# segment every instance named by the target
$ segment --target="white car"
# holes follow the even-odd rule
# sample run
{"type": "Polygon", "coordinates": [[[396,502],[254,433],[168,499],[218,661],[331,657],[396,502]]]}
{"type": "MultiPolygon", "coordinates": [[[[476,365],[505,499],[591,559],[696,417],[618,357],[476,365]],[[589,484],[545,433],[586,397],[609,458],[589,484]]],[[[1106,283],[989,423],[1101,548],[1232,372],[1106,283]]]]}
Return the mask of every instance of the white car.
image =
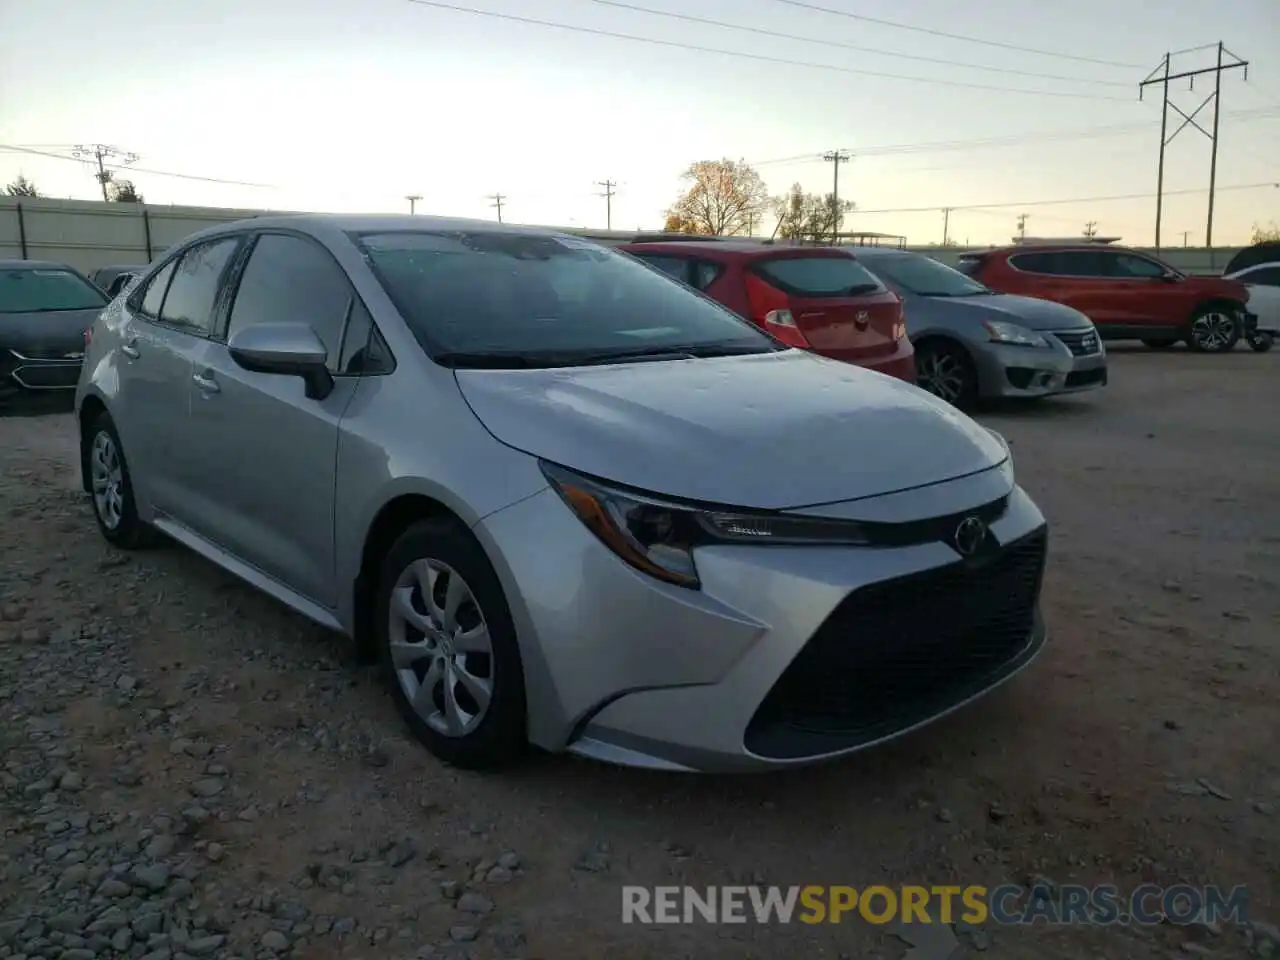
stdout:
{"type": "Polygon", "coordinates": [[[1244,283],[1249,293],[1246,309],[1257,317],[1256,331],[1249,337],[1250,346],[1259,352],[1269,350],[1280,333],[1280,260],[1254,264],[1226,274],[1227,278],[1244,283]]]}

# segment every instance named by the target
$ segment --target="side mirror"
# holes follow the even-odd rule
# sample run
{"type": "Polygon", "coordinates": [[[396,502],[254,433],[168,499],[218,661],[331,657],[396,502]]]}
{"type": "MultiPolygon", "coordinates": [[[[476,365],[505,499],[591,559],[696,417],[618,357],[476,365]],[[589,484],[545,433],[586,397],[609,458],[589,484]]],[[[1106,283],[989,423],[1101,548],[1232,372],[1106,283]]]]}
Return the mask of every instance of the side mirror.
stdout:
{"type": "Polygon", "coordinates": [[[311,326],[299,323],[265,323],[244,328],[234,333],[228,342],[228,350],[233,360],[246,370],[261,373],[297,376],[305,381],[307,398],[321,400],[331,394],[334,388],[334,381],[326,366],[328,351],[311,326]]]}
{"type": "Polygon", "coordinates": [[[1182,278],[1181,275],[1171,272],[1163,273],[1160,278],[1164,283],[1175,283],[1180,282],[1182,278]]]}

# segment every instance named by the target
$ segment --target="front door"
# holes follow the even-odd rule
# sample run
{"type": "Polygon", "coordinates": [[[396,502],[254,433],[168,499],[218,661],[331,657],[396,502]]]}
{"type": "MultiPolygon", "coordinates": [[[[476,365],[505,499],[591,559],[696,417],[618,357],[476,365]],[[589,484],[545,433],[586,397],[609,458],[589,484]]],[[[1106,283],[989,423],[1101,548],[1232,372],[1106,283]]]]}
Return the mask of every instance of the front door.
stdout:
{"type": "Polygon", "coordinates": [[[345,273],[324,248],[311,239],[291,234],[264,233],[257,238],[228,298],[226,329],[197,352],[190,381],[191,464],[196,491],[192,528],[228,552],[318,604],[332,609],[337,603],[334,545],[334,492],[340,421],[359,381],[354,377],[336,376],[336,389],[323,400],[307,399],[301,378],[247,371],[232,360],[225,341],[243,327],[261,323],[292,322],[309,324],[329,348],[331,368],[336,374],[343,327],[354,297],[345,273]]]}

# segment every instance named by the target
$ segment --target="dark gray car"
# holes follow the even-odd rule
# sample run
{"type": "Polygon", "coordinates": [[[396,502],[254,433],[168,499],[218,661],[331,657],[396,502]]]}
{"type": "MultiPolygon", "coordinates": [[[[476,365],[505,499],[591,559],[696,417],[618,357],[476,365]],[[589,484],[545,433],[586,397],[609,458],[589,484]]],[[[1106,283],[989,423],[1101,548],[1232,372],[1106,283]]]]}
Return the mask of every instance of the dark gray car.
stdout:
{"type": "Polygon", "coordinates": [[[105,292],[109,297],[113,298],[117,295],[136,277],[147,270],[147,265],[111,265],[97,268],[90,276],[91,281],[105,292]]]}
{"type": "Polygon", "coordinates": [[[858,260],[904,299],[907,331],[914,346],[919,386],[960,407],[979,397],[1037,397],[1095,389],[1108,382],[1105,349],[1092,322],[1085,315],[1065,305],[1041,299],[996,293],[973,279],[929,257],[911,252],[867,247],[858,249],[858,260]]]}
{"type": "Polygon", "coordinates": [[[85,347],[85,335],[108,302],[106,295],[81,274],[64,264],[24,260],[0,260],[0,402],[24,391],[74,390],[78,380],[85,347]]]}

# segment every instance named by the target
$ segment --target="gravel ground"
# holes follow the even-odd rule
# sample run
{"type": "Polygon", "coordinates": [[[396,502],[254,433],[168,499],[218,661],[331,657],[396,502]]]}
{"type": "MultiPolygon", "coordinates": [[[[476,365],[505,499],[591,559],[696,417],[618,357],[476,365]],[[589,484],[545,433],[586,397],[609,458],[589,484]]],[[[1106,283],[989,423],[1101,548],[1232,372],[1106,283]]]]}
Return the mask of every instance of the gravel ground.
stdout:
{"type": "MultiPolygon", "coordinates": [[[[906,944],[860,921],[820,926],[623,926],[620,884],[996,883],[1025,881],[1249,885],[1254,921],[1280,918],[1280,550],[1280,362],[1275,355],[1202,356],[1113,351],[1113,385],[1101,393],[980,414],[1012,441],[1020,479],[1054,524],[1045,600],[1052,641],[1040,660],[1008,687],[940,725],[846,762],[775,777],[696,778],[618,770],[568,758],[537,757],[516,773],[482,776],[446,769],[408,740],[370,670],[353,662],[346,645],[177,546],[124,556],[101,541],[75,480],[73,419],[64,411],[0,417],[0,516],[5,517],[0,596],[0,957],[58,960],[313,957],[734,958],[903,957],[906,944]]],[[[1005,957],[1280,956],[1275,927],[1109,930],[996,927],[962,935],[967,950],[1005,957]]]]}

